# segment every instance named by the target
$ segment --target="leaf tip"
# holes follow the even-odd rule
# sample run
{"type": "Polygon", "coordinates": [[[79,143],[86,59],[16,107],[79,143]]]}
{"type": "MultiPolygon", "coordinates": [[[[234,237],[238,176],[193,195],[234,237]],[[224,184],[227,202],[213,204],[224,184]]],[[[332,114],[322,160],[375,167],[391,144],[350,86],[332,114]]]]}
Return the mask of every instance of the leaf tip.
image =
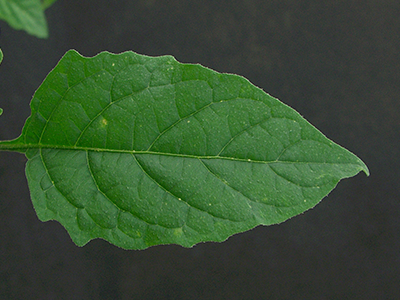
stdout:
{"type": "Polygon", "coordinates": [[[357,157],[358,161],[359,169],[357,173],[360,172],[364,172],[366,176],[370,176],[370,172],[367,166],[361,159],[357,157]]]}
{"type": "Polygon", "coordinates": [[[362,170],[366,175],[366,176],[370,176],[370,172],[367,166],[363,163],[362,170]]]}

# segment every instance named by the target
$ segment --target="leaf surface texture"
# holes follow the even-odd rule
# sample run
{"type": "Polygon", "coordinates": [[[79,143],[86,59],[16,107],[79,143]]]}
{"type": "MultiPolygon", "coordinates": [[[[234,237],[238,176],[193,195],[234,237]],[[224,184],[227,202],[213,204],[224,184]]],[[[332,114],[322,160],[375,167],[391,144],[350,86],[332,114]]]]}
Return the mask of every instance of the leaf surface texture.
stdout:
{"type": "Polygon", "coordinates": [[[69,50],[35,93],[31,105],[32,114],[28,119],[19,138],[13,141],[2,142],[1,147],[24,152],[28,158],[26,172],[34,206],[41,221],[57,220],[66,228],[74,242],[80,246],[95,238],[102,238],[124,249],[141,249],[160,244],[177,244],[187,247],[206,241],[223,241],[233,234],[245,231],[260,225],[268,225],[282,222],[313,207],[334,188],[341,178],[351,177],[362,171],[368,174],[368,169],[360,159],[328,139],[292,109],[239,76],[219,73],[199,65],[178,63],[172,56],[150,57],[130,52],[115,54],[104,52],[92,58],[83,57],[74,50],[69,50]]]}

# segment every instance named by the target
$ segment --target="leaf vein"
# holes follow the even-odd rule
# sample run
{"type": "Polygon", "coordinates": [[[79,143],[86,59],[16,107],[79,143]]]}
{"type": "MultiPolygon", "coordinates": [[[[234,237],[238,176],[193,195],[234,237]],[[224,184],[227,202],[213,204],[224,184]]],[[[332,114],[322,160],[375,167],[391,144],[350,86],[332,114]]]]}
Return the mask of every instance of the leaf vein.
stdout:
{"type": "Polygon", "coordinates": [[[252,202],[256,202],[256,201],[243,194],[242,192],[230,185],[229,184],[228,182],[215,173],[208,167],[207,166],[203,161],[203,159],[199,159],[199,160],[209,173],[210,173],[216,178],[224,184],[224,185],[238,193],[248,200],[252,202]]]}
{"type": "MultiPolygon", "coordinates": [[[[143,219],[141,217],[134,214],[130,211],[128,211],[120,207],[107,196],[105,192],[103,192],[94,176],[90,161],[89,156],[89,151],[86,151],[86,155],[88,168],[90,174],[93,180],[93,182],[96,186],[98,191],[110,202],[119,210],[118,216],[118,220],[119,218],[120,212],[123,211],[129,213],[134,217],[140,220],[149,225],[154,225],[143,219]]],[[[98,224],[100,227],[102,226],[98,224]]],[[[88,213],[90,216],[89,212],[88,213]]],[[[94,221],[97,223],[95,220],[94,221]]]]}
{"type": "Polygon", "coordinates": [[[187,204],[188,206],[189,207],[205,212],[211,216],[215,218],[232,221],[232,220],[218,216],[216,216],[209,212],[201,209],[201,208],[196,207],[186,201],[182,198],[175,195],[170,191],[163,186],[152,176],[147,172],[145,170],[143,166],[136,157],[135,154],[132,153],[132,155],[144,173],[155,183],[162,189],[169,194],[174,197],[177,201],[181,201],[187,204]]]}
{"type": "MultiPolygon", "coordinates": [[[[239,132],[234,136],[225,144],[217,155],[217,156],[221,156],[220,155],[226,148],[230,144],[238,137],[249,130],[253,128],[270,119],[272,118],[269,115],[267,118],[263,119],[260,121],[244,129],[239,132]]],[[[268,132],[267,133],[270,135],[268,132]]]]}
{"type": "MultiPolygon", "coordinates": [[[[57,110],[59,106],[65,97],[68,92],[69,91],[74,87],[80,84],[89,78],[90,78],[95,75],[96,75],[102,71],[104,70],[102,70],[89,75],[91,76],[84,77],[84,78],[73,85],[71,86],[69,86],[69,84],[67,89],[61,98],[58,100],[50,114],[49,117],[42,130],[41,135],[38,142],[40,143],[48,125],[50,122],[52,117],[57,110]]],[[[42,101],[42,99],[40,99],[40,101],[39,106],[42,101]]],[[[71,62],[69,67],[70,68],[72,63],[71,62]]]]}

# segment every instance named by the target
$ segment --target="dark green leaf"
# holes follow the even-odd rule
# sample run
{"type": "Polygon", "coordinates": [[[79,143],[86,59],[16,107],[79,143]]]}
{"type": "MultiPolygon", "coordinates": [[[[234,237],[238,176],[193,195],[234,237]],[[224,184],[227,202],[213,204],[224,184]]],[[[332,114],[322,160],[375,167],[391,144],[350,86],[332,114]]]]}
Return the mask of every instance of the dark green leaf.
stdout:
{"type": "Polygon", "coordinates": [[[41,221],[57,220],[66,228],[76,244],[82,246],[91,239],[99,237],[125,249],[143,249],[152,245],[173,243],[188,247],[203,241],[223,241],[233,234],[248,230],[258,225],[268,225],[282,222],[313,207],[334,188],[341,178],[351,177],[362,171],[368,174],[366,165],[353,154],[329,140],[292,109],[237,75],[221,74],[198,65],[178,63],[172,56],[149,57],[130,52],[116,55],[104,52],[92,58],[86,58],[71,50],[65,55],[36,92],[31,103],[32,114],[28,119],[18,140],[1,142],[0,149],[24,152],[28,158],[26,172],[34,206],[41,221]]]}
{"type": "Polygon", "coordinates": [[[16,29],[20,29],[24,30],[30,34],[36,36],[40,38],[48,38],[48,31],[47,24],[44,13],[44,9],[40,0],[0,0],[0,18],[6,21],[12,27],[16,29]]]}

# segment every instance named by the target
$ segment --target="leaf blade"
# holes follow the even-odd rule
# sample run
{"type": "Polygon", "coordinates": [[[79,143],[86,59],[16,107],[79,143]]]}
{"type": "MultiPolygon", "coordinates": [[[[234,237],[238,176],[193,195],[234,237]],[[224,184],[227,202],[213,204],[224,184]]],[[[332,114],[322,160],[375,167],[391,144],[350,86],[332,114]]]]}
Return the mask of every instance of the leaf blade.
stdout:
{"type": "Polygon", "coordinates": [[[368,169],[360,159],[328,139],[292,109],[237,75],[221,74],[198,65],[180,64],[172,56],[148,57],[129,52],[117,55],[105,52],[91,58],[85,58],[75,51],[69,51],[49,75],[35,94],[31,104],[32,114],[27,120],[21,136],[12,142],[0,143],[0,149],[12,146],[27,150],[28,163],[26,171],[35,209],[41,221],[57,220],[65,227],[76,244],[81,246],[94,238],[102,238],[125,249],[143,249],[152,245],[173,243],[188,247],[203,241],[223,241],[233,234],[262,225],[279,223],[314,206],[333,189],[341,179],[353,176],[362,171],[368,174],[368,169]]]}
{"type": "Polygon", "coordinates": [[[0,0],[0,19],[6,20],[8,24],[15,29],[21,30],[20,29],[24,30],[28,33],[37,37],[42,38],[48,38],[48,33],[47,22],[44,13],[40,0],[0,0]]]}

